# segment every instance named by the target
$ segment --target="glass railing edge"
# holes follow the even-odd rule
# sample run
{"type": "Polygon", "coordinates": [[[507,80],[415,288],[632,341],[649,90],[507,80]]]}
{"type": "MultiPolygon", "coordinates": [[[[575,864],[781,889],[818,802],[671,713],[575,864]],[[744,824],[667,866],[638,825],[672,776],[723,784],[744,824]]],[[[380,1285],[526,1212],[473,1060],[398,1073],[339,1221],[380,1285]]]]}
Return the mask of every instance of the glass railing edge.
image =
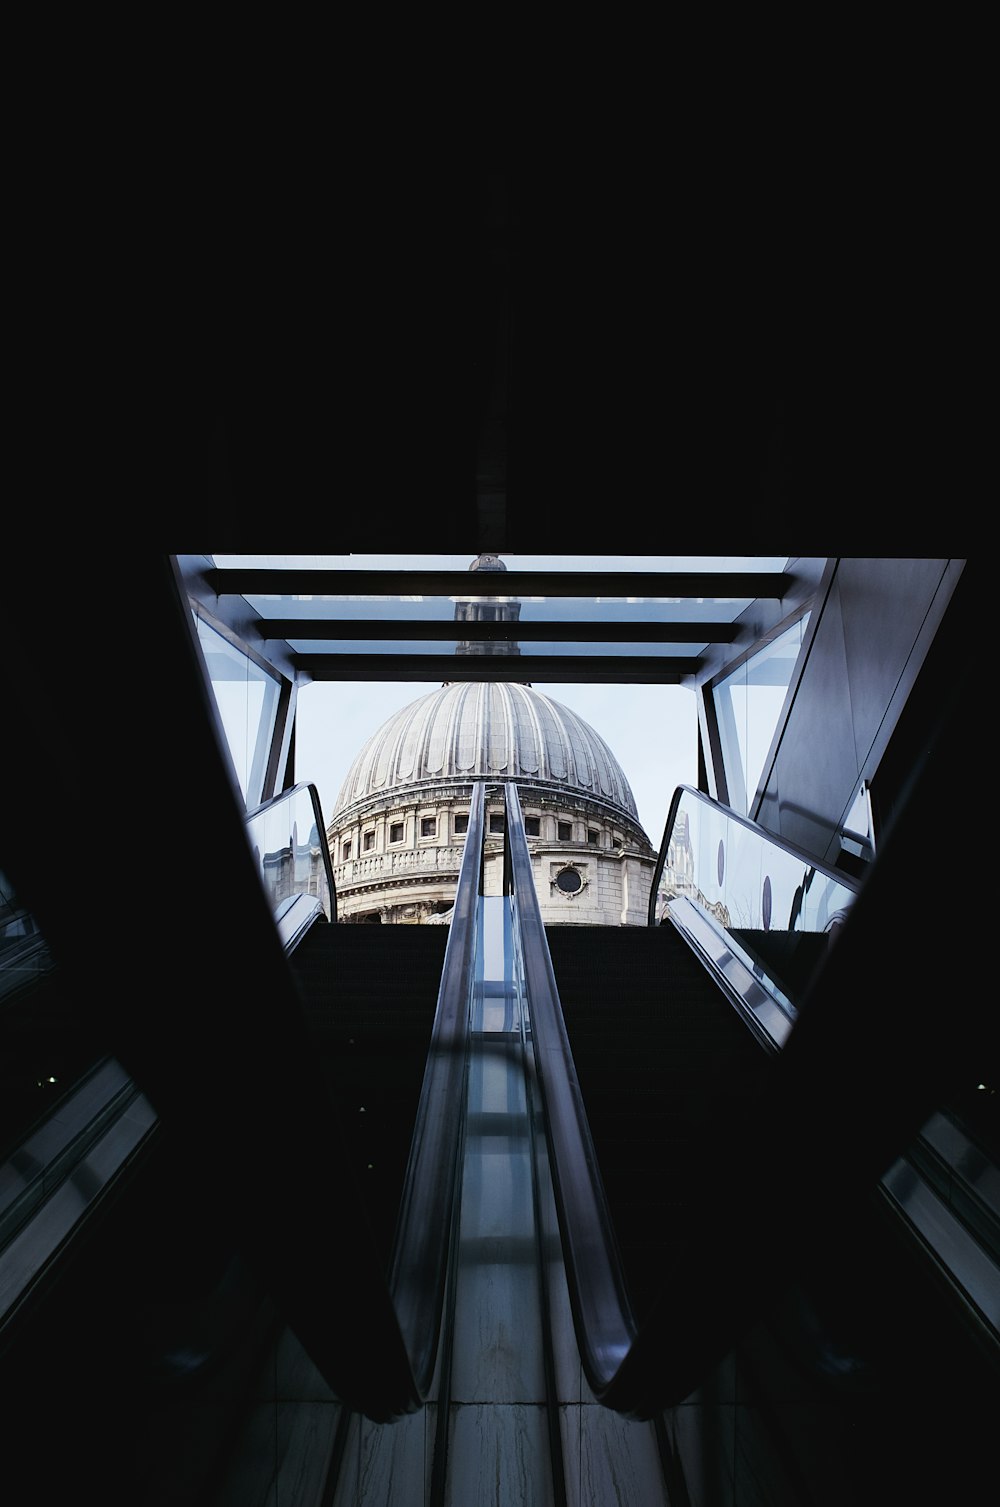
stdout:
{"type": "Polygon", "coordinates": [[[418,1392],[424,1396],[430,1385],[438,1351],[457,1218],[466,1104],[464,1089],[469,1050],[471,1001],[475,972],[485,813],[484,785],[473,784],[468,829],[445,952],[445,960],[390,1263],[389,1288],[418,1392]]]}
{"type": "Polygon", "coordinates": [[[555,1194],[566,1275],[580,1355],[588,1383],[599,1399],[627,1356],[637,1330],[571,1052],[538,901],[516,785],[506,785],[506,851],[520,931],[535,1069],[544,1105],[552,1185],[555,1194]]]}
{"type": "Polygon", "coordinates": [[[666,921],[679,931],[712,975],[719,987],[744,1018],[764,1046],[770,1050],[783,1047],[796,1017],[796,1007],[780,989],[734,941],[729,933],[709,914],[685,896],[670,902],[666,921]]]}

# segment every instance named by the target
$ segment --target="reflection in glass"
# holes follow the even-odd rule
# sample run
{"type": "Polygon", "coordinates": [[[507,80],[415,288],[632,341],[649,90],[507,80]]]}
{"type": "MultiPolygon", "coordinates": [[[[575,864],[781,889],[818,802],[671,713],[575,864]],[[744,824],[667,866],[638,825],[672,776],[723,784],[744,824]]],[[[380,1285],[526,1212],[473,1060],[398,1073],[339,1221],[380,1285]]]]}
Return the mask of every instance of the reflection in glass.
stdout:
{"type": "Polygon", "coordinates": [[[756,826],[686,786],[675,797],[675,814],[669,829],[663,866],[657,890],[656,920],[663,921],[673,901],[684,899],[697,905],[757,974],[767,978],[793,1009],[853,903],[857,889],[850,881],[811,862],[808,857],[780,845],[756,826]]]}
{"type": "Polygon", "coordinates": [[[275,915],[279,916],[290,900],[301,895],[314,897],[322,907],[328,920],[334,920],[327,843],[315,787],[303,784],[293,788],[247,819],[247,830],[260,875],[275,915]]]}
{"type": "Polygon", "coordinates": [[[296,652],[306,654],[387,655],[401,656],[452,655],[464,653],[514,653],[523,658],[561,656],[587,657],[648,656],[668,659],[689,656],[705,649],[705,640],[660,642],[640,639],[633,641],[570,640],[546,641],[522,640],[516,642],[479,640],[470,651],[467,643],[456,639],[439,640],[413,639],[312,639],[289,633],[288,642],[296,652]]]}
{"type": "Polygon", "coordinates": [[[199,617],[197,621],[198,635],[223,728],[243,797],[248,809],[257,806],[263,798],[268,756],[277,714],[280,690],[278,681],[237,649],[199,617]]]}
{"type": "Polygon", "coordinates": [[[749,814],[781,714],[808,622],[808,614],[715,686],[714,695],[730,807],[744,814],[749,814]]]}

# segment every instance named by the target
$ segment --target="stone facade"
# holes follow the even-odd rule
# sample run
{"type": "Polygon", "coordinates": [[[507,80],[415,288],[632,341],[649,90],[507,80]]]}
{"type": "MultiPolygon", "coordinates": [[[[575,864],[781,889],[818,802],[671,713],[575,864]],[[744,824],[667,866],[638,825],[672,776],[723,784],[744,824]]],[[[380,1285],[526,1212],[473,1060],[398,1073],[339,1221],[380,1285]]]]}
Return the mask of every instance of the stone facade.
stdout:
{"type": "MultiPolygon", "coordinates": [[[[340,919],[347,922],[432,923],[448,920],[462,858],[471,789],[467,783],[435,792],[400,787],[386,794],[379,806],[344,822],[333,819],[328,829],[340,919]]],[[[539,792],[526,785],[521,792],[526,831],[544,922],[574,925],[645,925],[656,855],[635,821],[573,791],[539,792]]],[[[487,793],[483,892],[496,895],[503,890],[503,805],[501,792],[487,793]]]]}

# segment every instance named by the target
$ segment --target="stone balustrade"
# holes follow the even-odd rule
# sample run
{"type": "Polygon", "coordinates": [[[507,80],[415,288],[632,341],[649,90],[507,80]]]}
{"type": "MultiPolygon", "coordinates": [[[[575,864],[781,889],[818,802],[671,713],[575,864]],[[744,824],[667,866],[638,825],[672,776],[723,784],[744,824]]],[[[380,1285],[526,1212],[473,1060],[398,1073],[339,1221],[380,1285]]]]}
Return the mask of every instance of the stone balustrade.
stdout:
{"type": "Polygon", "coordinates": [[[426,874],[458,875],[465,845],[448,846],[384,853],[369,853],[334,865],[334,878],[337,889],[404,878],[414,874],[426,874]]]}

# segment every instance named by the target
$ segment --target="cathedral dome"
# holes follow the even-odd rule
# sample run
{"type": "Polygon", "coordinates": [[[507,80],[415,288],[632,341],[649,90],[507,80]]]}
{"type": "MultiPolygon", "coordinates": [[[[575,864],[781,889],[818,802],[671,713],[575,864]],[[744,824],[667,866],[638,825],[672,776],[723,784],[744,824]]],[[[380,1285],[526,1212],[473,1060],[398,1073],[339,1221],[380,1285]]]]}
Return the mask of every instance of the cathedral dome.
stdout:
{"type": "Polygon", "coordinates": [[[340,791],[332,817],[337,828],[363,815],[389,796],[467,785],[472,781],[498,782],[512,780],[543,793],[550,791],[577,795],[638,826],[637,808],[630,785],[618,761],[600,735],[576,713],[527,684],[501,682],[451,682],[401,708],[370,737],[353,762],[340,791]]]}

